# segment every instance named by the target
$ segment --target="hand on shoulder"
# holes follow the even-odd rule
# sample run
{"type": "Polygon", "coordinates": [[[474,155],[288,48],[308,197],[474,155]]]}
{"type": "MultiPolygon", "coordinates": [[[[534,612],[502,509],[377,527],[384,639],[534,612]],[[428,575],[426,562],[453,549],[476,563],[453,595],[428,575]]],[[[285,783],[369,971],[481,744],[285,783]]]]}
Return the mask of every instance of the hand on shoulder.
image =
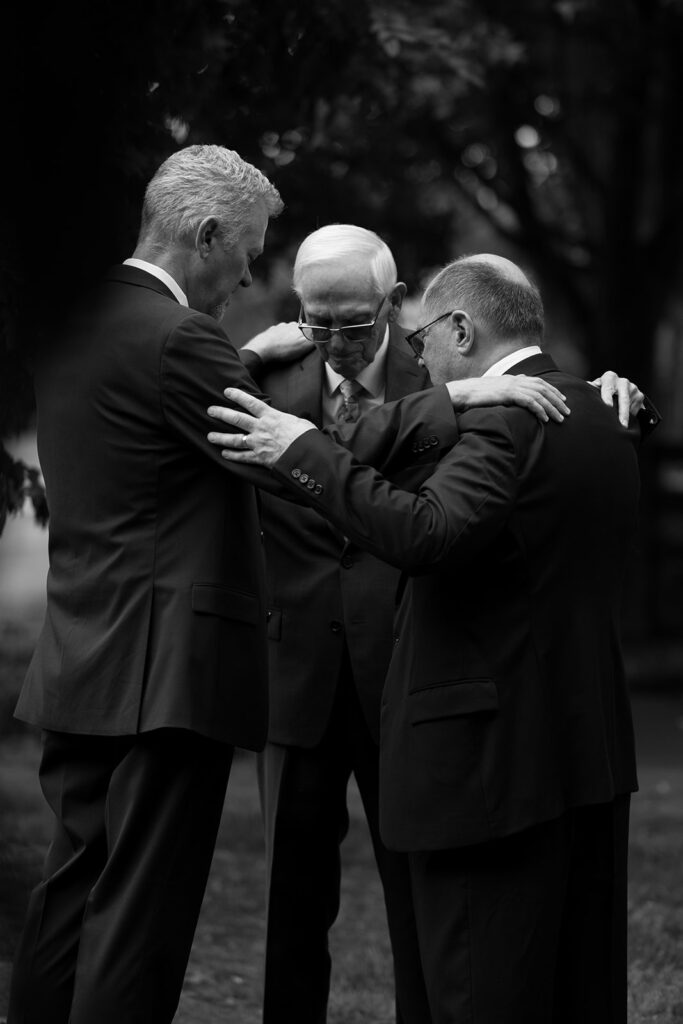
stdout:
{"type": "Polygon", "coordinates": [[[549,382],[537,377],[530,377],[520,374],[508,374],[500,376],[480,377],[447,382],[447,387],[455,412],[463,412],[476,407],[503,405],[516,405],[528,409],[544,423],[551,419],[561,423],[570,412],[565,400],[565,396],[549,382]]]}
{"type": "Polygon", "coordinates": [[[280,322],[256,335],[245,344],[243,348],[252,351],[259,356],[264,363],[292,361],[305,355],[314,348],[314,344],[305,339],[298,327],[297,322],[280,322]]]}

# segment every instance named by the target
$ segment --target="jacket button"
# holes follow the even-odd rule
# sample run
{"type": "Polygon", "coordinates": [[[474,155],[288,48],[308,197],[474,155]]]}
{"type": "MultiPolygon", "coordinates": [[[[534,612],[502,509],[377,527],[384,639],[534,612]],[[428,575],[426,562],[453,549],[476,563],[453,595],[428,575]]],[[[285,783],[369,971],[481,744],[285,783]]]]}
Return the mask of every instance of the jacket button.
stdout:
{"type": "Polygon", "coordinates": [[[429,438],[429,442],[431,446],[437,446],[439,443],[437,435],[433,435],[429,438]]]}
{"type": "Polygon", "coordinates": [[[301,471],[299,468],[295,468],[291,470],[291,476],[296,479],[298,479],[301,475],[301,471]]]}
{"type": "Polygon", "coordinates": [[[323,486],[320,484],[316,484],[314,490],[314,494],[318,495],[322,494],[323,490],[323,486]]]}
{"type": "Polygon", "coordinates": [[[314,489],[316,485],[315,481],[313,478],[309,478],[309,479],[306,485],[309,490],[314,490],[314,489]]]}
{"type": "Polygon", "coordinates": [[[349,554],[342,556],[341,563],[342,567],[348,569],[352,567],[354,563],[352,558],[349,554]]]}
{"type": "Polygon", "coordinates": [[[342,623],[336,620],[332,620],[330,623],[330,630],[334,633],[339,633],[342,629],[342,623]]]}
{"type": "Polygon", "coordinates": [[[300,483],[302,484],[306,484],[309,479],[309,475],[305,472],[300,474],[300,483]]]}

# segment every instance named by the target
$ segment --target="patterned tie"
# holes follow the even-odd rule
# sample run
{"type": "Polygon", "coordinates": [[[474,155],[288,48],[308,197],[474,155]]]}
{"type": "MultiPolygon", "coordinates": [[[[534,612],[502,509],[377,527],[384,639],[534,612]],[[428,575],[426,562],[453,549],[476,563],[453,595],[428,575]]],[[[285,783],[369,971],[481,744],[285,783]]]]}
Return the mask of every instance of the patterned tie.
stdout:
{"type": "Polygon", "coordinates": [[[340,391],[343,397],[343,404],[337,415],[338,421],[351,423],[357,421],[360,413],[359,405],[357,395],[363,390],[363,386],[355,379],[343,379],[339,385],[340,391]]]}

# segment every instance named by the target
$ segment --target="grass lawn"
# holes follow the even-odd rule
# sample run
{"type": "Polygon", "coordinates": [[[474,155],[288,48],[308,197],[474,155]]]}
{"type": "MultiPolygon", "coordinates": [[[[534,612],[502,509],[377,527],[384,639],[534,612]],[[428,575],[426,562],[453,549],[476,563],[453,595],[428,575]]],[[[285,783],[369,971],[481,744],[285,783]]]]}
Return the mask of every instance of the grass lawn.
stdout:
{"type": "MultiPolygon", "coordinates": [[[[641,753],[641,791],[633,800],[631,839],[629,1024],[683,1022],[683,750],[683,701],[680,696],[636,697],[634,701],[641,753]]],[[[264,935],[264,857],[253,756],[239,756],[233,769],[216,853],[176,1021],[180,1024],[258,1024],[260,1017],[261,966],[264,935]]],[[[39,750],[37,736],[11,720],[11,712],[35,635],[34,624],[0,623],[0,1017],[5,1013],[10,963],[28,894],[39,872],[50,823],[36,779],[39,750]]],[[[391,966],[382,899],[357,793],[351,789],[352,826],[344,846],[343,905],[332,935],[333,974],[329,1024],[389,1024],[393,1019],[391,966]]]]}

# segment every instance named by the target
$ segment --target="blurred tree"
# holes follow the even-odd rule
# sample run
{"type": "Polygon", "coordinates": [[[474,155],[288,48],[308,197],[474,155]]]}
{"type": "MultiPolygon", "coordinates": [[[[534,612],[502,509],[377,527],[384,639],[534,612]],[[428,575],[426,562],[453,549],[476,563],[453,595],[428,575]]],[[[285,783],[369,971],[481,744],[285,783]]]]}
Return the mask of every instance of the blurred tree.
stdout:
{"type": "MultiPolygon", "coordinates": [[[[277,227],[297,237],[321,223],[343,217],[374,227],[386,237],[398,255],[402,273],[415,285],[422,271],[448,258],[457,242],[457,225],[463,202],[485,217],[503,241],[521,252],[554,302],[560,301],[593,368],[615,365],[648,388],[652,385],[654,334],[678,288],[682,269],[683,207],[683,5],[680,0],[541,0],[406,3],[287,4],[288,18],[273,18],[235,105],[225,108],[215,130],[242,135],[240,109],[260,135],[262,153],[289,203],[289,213],[277,227]]],[[[258,4],[235,4],[235,42],[261,14],[258,4]]]]}
{"type": "Polygon", "coordinates": [[[31,364],[39,347],[50,342],[73,298],[134,245],[144,184],[155,168],[182,140],[174,135],[176,107],[198,104],[211,89],[210,75],[202,74],[221,57],[224,5],[180,0],[133,2],[126,0],[65,0],[55,5],[12,5],[5,13],[4,51],[0,63],[4,103],[2,128],[6,139],[0,244],[0,533],[7,514],[20,509],[26,496],[33,496],[39,520],[44,521],[46,510],[36,473],[11,458],[1,443],[27,427],[33,413],[31,364]]]}
{"type": "Polygon", "coordinates": [[[283,194],[287,208],[270,230],[262,273],[276,256],[290,256],[306,232],[334,220],[356,221],[379,231],[388,241],[410,286],[457,251],[458,226],[467,207],[486,219],[502,240],[520,251],[553,303],[563,309],[595,370],[612,364],[647,388],[652,384],[653,335],[680,278],[683,205],[681,110],[683,0],[466,0],[162,0],[66,0],[45,10],[23,4],[17,44],[2,64],[8,88],[4,130],[11,143],[11,185],[4,192],[0,339],[0,439],[24,427],[31,415],[30,362],[37,344],[49,340],[69,297],[133,247],[144,184],[160,161],[179,145],[212,141],[234,148],[269,174],[283,194]]]}

